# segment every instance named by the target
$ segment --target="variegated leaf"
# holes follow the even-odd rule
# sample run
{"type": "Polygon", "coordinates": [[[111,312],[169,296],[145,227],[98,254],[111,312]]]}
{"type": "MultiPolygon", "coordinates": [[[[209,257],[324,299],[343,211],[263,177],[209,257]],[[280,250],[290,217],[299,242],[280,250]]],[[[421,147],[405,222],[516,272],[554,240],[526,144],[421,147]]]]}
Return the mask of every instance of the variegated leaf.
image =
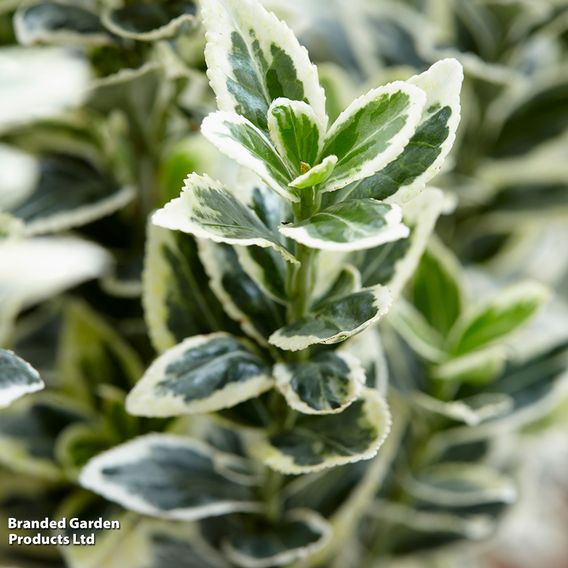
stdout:
{"type": "Polygon", "coordinates": [[[33,367],[10,351],[0,349],[0,408],[8,406],[17,399],[26,394],[38,391],[44,388],[44,384],[38,373],[33,367]]]}
{"type": "Polygon", "coordinates": [[[305,102],[279,98],[272,102],[268,112],[268,126],[270,137],[279,153],[285,160],[295,177],[305,173],[316,164],[323,141],[323,134],[320,130],[317,117],[311,107],[305,102]]]}
{"type": "Polygon", "coordinates": [[[339,251],[347,251],[371,248],[409,236],[409,229],[402,222],[402,210],[398,206],[377,201],[373,199],[363,199],[359,200],[350,200],[327,208],[317,213],[308,219],[299,223],[283,225],[278,229],[283,235],[311,248],[339,251]]]}
{"type": "Polygon", "coordinates": [[[164,229],[150,223],[148,229],[145,264],[143,275],[143,301],[145,317],[152,342],[158,352],[163,352],[190,336],[207,333],[223,329],[230,332],[239,330],[226,315],[219,301],[208,285],[208,277],[199,259],[196,241],[192,236],[181,232],[164,229]]]}
{"type": "Polygon", "coordinates": [[[500,393],[483,393],[462,399],[445,402],[417,391],[414,395],[414,400],[418,406],[428,411],[466,424],[469,426],[475,426],[489,420],[493,420],[507,415],[513,410],[514,404],[513,398],[506,394],[500,393]]]}
{"type": "Polygon", "coordinates": [[[199,241],[199,252],[201,260],[210,279],[211,288],[221,303],[226,313],[238,323],[243,331],[262,345],[267,345],[266,338],[285,322],[285,309],[280,303],[276,303],[259,288],[243,269],[235,252],[231,247],[209,241],[199,241]]]}
{"type": "Polygon", "coordinates": [[[191,174],[186,180],[181,196],[173,200],[153,215],[152,221],[156,225],[173,230],[179,230],[206,239],[210,239],[216,242],[247,246],[271,247],[278,251],[287,261],[296,262],[294,256],[278,241],[278,236],[272,233],[258,218],[251,209],[242,203],[220,183],[213,180],[207,176],[200,176],[196,174],[191,174]]]}
{"type": "Polygon", "coordinates": [[[455,328],[452,332],[452,351],[457,354],[464,354],[484,347],[511,334],[530,319],[550,297],[550,291],[542,285],[530,282],[513,285],[484,304],[473,309],[457,322],[455,328]]]}
{"type": "Polygon", "coordinates": [[[281,349],[295,351],[304,349],[314,344],[331,344],[340,342],[358,333],[385,315],[390,307],[391,298],[390,294],[386,288],[379,286],[373,289],[354,293],[339,299],[332,300],[323,304],[306,317],[284,327],[278,330],[270,336],[269,341],[281,349]]]}
{"type": "Polygon", "coordinates": [[[415,85],[426,93],[426,102],[422,116],[416,130],[402,153],[382,170],[346,189],[344,194],[349,194],[351,198],[372,197],[378,199],[384,199],[402,188],[410,186],[423,186],[439,172],[455,140],[456,132],[460,119],[460,93],[463,76],[461,64],[456,59],[445,59],[434,64],[429,70],[408,80],[410,84],[415,85]]]}
{"type": "Polygon", "coordinates": [[[89,77],[88,67],[85,61],[72,52],[57,48],[31,48],[11,47],[4,48],[0,54],[0,85],[10,85],[10,89],[3,89],[0,93],[0,131],[16,126],[57,115],[66,109],[80,104],[84,97],[89,77]],[[58,82],[53,81],[54,76],[58,76],[58,82]]]}
{"type": "Polygon", "coordinates": [[[218,105],[221,110],[238,113],[265,131],[267,127],[267,115],[270,104],[279,97],[306,102],[312,107],[322,131],[326,129],[327,119],[325,111],[325,94],[318,81],[317,70],[310,62],[307,52],[298,42],[293,32],[255,0],[205,0],[202,5],[203,19],[206,30],[207,44],[205,53],[210,81],[217,98],[218,105]]]}
{"type": "Polygon", "coordinates": [[[211,412],[236,405],[244,401],[259,395],[274,386],[267,363],[243,341],[222,332],[209,335],[191,337],[161,355],[149,368],[129,395],[126,404],[129,413],[142,416],[165,417],[187,414],[211,412]]]}
{"type": "Polygon", "coordinates": [[[177,436],[161,434],[150,434],[135,439],[97,456],[86,465],[80,476],[80,485],[126,508],[142,514],[172,519],[189,521],[236,512],[247,512],[259,510],[251,487],[234,481],[235,476],[242,477],[238,471],[243,469],[243,460],[215,450],[202,442],[177,436]]]}
{"type": "Polygon", "coordinates": [[[252,453],[271,468],[286,474],[300,474],[318,471],[328,468],[373,458],[389,433],[391,420],[387,404],[377,391],[370,389],[364,389],[361,398],[353,403],[341,413],[323,416],[300,415],[292,427],[271,435],[268,439],[251,448],[252,453]]]}
{"type": "Polygon", "coordinates": [[[273,372],[277,387],[282,393],[291,407],[300,412],[307,414],[330,414],[342,412],[360,395],[366,380],[365,370],[358,359],[347,353],[326,352],[312,357],[309,361],[294,363],[280,363],[275,366],[273,372]]]}
{"type": "Polygon", "coordinates": [[[196,13],[197,9],[194,1],[179,1],[175,1],[147,3],[139,1],[131,2],[124,6],[104,10],[102,14],[102,21],[108,30],[120,37],[131,40],[144,41],[154,41],[167,39],[175,35],[185,27],[193,28],[197,25],[196,13]]]}
{"type": "Polygon", "coordinates": [[[414,132],[420,118],[426,99],[424,92],[419,88],[404,82],[394,82],[388,85],[375,89],[354,101],[339,117],[331,127],[326,136],[322,156],[334,155],[338,157],[338,161],[330,177],[325,184],[324,191],[334,191],[373,174],[397,158],[404,149],[414,132]]]}
{"type": "MultiPolygon", "coordinates": [[[[287,301],[286,285],[287,269],[284,259],[274,249],[257,247],[235,247],[241,265],[244,270],[265,293],[278,302],[283,303],[287,301]]],[[[265,187],[254,187],[251,206],[261,221],[271,230],[276,232],[278,225],[289,216],[285,201],[265,187]]]]}
{"type": "Polygon", "coordinates": [[[291,201],[299,201],[299,197],[294,194],[288,185],[296,176],[291,169],[283,160],[267,135],[243,116],[228,112],[218,111],[207,116],[204,120],[201,127],[202,134],[223,153],[240,165],[249,169],[280,195],[291,201]]]}
{"type": "Polygon", "coordinates": [[[68,46],[73,44],[84,45],[103,45],[112,43],[112,36],[105,29],[96,13],[80,5],[74,5],[68,2],[46,0],[29,5],[21,5],[14,15],[14,29],[19,43],[23,45],[43,44],[68,46]]]}
{"type": "Polygon", "coordinates": [[[442,508],[466,509],[470,506],[473,510],[484,505],[496,503],[510,504],[516,500],[517,491],[512,479],[483,464],[441,463],[427,468],[421,471],[413,478],[407,480],[406,487],[415,498],[425,503],[429,503],[442,508]]]}
{"type": "Polygon", "coordinates": [[[136,195],[131,187],[120,187],[117,182],[82,157],[53,153],[36,159],[28,158],[36,162],[26,167],[37,170],[37,178],[27,191],[6,208],[13,215],[25,223],[25,235],[32,236],[56,232],[84,225],[109,215],[127,205],[136,195]]]}
{"type": "Polygon", "coordinates": [[[261,519],[259,524],[253,524],[255,530],[248,530],[244,527],[240,530],[229,536],[223,542],[223,549],[227,558],[237,566],[244,568],[273,568],[277,566],[287,566],[294,562],[306,559],[323,547],[331,536],[331,528],[325,519],[314,511],[303,509],[295,509],[287,512],[279,522],[265,526],[261,519]]]}

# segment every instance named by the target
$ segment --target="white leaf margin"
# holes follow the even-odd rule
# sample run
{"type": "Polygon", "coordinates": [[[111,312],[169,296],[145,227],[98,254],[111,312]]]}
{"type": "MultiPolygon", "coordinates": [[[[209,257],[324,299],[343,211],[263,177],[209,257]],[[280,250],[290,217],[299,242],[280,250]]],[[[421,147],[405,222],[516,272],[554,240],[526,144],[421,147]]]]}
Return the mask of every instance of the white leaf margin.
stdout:
{"type": "Polygon", "coordinates": [[[273,387],[274,382],[271,376],[267,374],[263,374],[241,381],[229,384],[206,398],[189,402],[185,402],[182,395],[176,396],[174,394],[158,395],[154,389],[164,378],[164,371],[167,366],[174,361],[188,349],[197,348],[217,338],[229,338],[233,336],[223,332],[194,336],[188,338],[159,356],[150,366],[126,398],[126,411],[135,416],[158,417],[168,417],[189,414],[199,414],[213,412],[234,406],[238,404],[265,392],[273,387]]]}
{"type": "Polygon", "coordinates": [[[350,456],[337,456],[327,459],[323,462],[315,465],[303,466],[296,464],[292,457],[282,454],[265,439],[254,445],[251,450],[255,457],[274,470],[287,475],[293,475],[317,472],[330,468],[371,459],[376,456],[380,448],[390,433],[392,422],[391,414],[385,398],[376,390],[364,388],[362,392],[362,397],[365,401],[365,414],[377,426],[378,436],[365,452],[350,456]]]}
{"type": "Polygon", "coordinates": [[[416,86],[403,81],[395,81],[374,89],[354,100],[339,116],[327,132],[324,142],[324,152],[327,143],[345,123],[349,121],[353,115],[379,97],[400,92],[406,93],[409,98],[409,103],[406,122],[402,129],[388,141],[387,148],[371,159],[365,161],[350,175],[346,174],[342,177],[327,183],[325,187],[326,192],[335,191],[352,183],[368,177],[382,169],[401,154],[413,135],[420,121],[427,97],[423,90],[416,86]]]}
{"type": "Polygon", "coordinates": [[[186,449],[199,453],[212,459],[216,468],[222,474],[222,465],[219,461],[228,459],[240,462],[238,458],[214,450],[206,444],[197,440],[169,434],[158,434],[154,433],[141,436],[96,456],[90,460],[80,473],[79,482],[81,486],[125,507],[136,512],[161,518],[185,521],[195,521],[211,516],[217,516],[237,512],[258,512],[260,505],[254,502],[222,501],[217,503],[187,508],[179,508],[165,511],[149,503],[141,497],[132,494],[124,487],[106,481],[102,473],[103,468],[114,466],[135,463],[149,456],[149,451],[154,443],[171,448],[186,449]]]}
{"type": "MultiPolygon", "coordinates": [[[[318,250],[339,251],[344,252],[367,249],[408,237],[410,233],[409,228],[402,223],[402,210],[397,204],[390,204],[391,209],[383,216],[386,222],[386,226],[376,231],[375,235],[354,240],[347,242],[339,242],[311,236],[303,224],[297,225],[281,225],[278,229],[283,235],[294,240],[299,243],[318,250]]],[[[345,219],[339,218],[344,224],[350,224],[345,219]]],[[[318,213],[326,214],[326,210],[323,210],[318,213]]]]}
{"type": "Polygon", "coordinates": [[[381,285],[379,285],[367,290],[374,294],[374,300],[373,305],[377,310],[376,314],[351,331],[341,331],[327,338],[322,338],[312,335],[287,336],[282,334],[280,330],[276,330],[268,339],[269,343],[284,350],[295,351],[301,350],[315,344],[332,344],[340,342],[359,333],[371,325],[378,321],[388,313],[392,302],[392,296],[388,288],[381,285]]]}
{"type": "Polygon", "coordinates": [[[45,384],[41,378],[37,370],[30,364],[11,351],[0,349],[0,354],[4,353],[18,361],[18,363],[24,365],[26,371],[33,382],[25,384],[13,384],[7,387],[0,385],[0,408],[5,408],[11,405],[16,400],[27,394],[37,392],[45,388],[45,384]]]}
{"type": "Polygon", "coordinates": [[[349,384],[349,395],[344,403],[339,408],[324,410],[316,410],[303,401],[290,385],[293,375],[288,368],[288,364],[282,363],[276,364],[273,369],[273,375],[278,389],[285,398],[289,406],[303,414],[322,415],[337,414],[342,412],[360,396],[366,381],[366,374],[361,362],[352,354],[345,352],[334,352],[348,367],[349,371],[347,377],[349,384]]]}
{"type": "Polygon", "coordinates": [[[260,559],[246,555],[234,548],[228,540],[224,540],[222,544],[223,551],[227,558],[233,563],[244,568],[270,568],[274,566],[284,566],[296,561],[302,560],[317,552],[327,545],[332,535],[332,529],[328,522],[320,515],[314,511],[307,509],[292,509],[286,515],[287,519],[294,520],[302,522],[306,525],[313,531],[318,533],[322,536],[318,540],[308,545],[284,551],[273,556],[260,559]]]}
{"type": "Polygon", "coordinates": [[[248,28],[253,27],[263,52],[270,51],[270,44],[275,43],[289,55],[294,63],[298,77],[304,86],[304,96],[316,114],[321,131],[325,132],[328,122],[325,93],[319,82],[317,67],[311,63],[306,48],[300,45],[293,31],[283,22],[257,2],[252,0],[203,0],[201,10],[206,33],[205,57],[208,69],[207,74],[212,88],[215,93],[219,109],[231,112],[235,111],[235,102],[227,86],[226,77],[234,78],[227,54],[231,52],[231,37],[230,30],[243,27],[248,28]],[[246,15],[251,19],[247,22],[241,19],[240,15],[246,15]]]}

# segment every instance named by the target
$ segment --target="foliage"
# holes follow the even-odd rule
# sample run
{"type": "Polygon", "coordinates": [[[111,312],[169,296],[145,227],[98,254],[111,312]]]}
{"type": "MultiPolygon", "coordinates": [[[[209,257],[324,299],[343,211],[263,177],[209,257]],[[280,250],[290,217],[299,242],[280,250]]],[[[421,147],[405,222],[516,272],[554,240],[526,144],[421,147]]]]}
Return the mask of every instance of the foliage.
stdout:
{"type": "Polygon", "coordinates": [[[519,249],[503,243],[525,236],[527,219],[543,231],[532,197],[538,185],[546,195],[538,210],[550,213],[562,198],[563,167],[548,167],[560,155],[565,125],[547,119],[546,106],[556,100],[561,117],[561,80],[533,81],[560,67],[565,16],[564,9],[492,2],[361,2],[349,6],[349,17],[341,17],[342,3],[329,3],[334,19],[304,25],[305,7],[271,1],[271,7],[296,25],[319,65],[315,66],[290,27],[255,0],[124,2],[50,0],[0,7],[0,162],[10,176],[0,177],[0,343],[0,437],[0,516],[120,519],[120,532],[98,532],[96,547],[0,549],[2,561],[16,566],[131,567],[395,566],[410,560],[425,566],[424,553],[455,562],[461,545],[489,538],[518,497],[514,452],[503,452],[501,441],[547,415],[561,399],[568,365],[568,332],[548,339],[548,319],[533,319],[554,293],[533,269],[514,263],[519,249]],[[484,270],[461,267],[455,252],[466,262],[486,262],[484,270]],[[3,57],[22,65],[2,66],[3,57]],[[316,23],[323,37],[310,36],[316,23]],[[52,88],[55,73],[63,87],[52,88]],[[432,233],[441,215],[439,237],[432,233]]]}

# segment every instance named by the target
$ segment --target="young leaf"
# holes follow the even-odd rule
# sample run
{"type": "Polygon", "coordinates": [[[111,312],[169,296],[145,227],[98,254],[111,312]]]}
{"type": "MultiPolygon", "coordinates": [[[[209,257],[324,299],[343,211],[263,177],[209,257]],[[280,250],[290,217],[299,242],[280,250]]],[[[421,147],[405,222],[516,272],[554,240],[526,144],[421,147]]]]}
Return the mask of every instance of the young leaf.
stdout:
{"type": "Polygon", "coordinates": [[[228,559],[238,567],[272,568],[278,566],[286,566],[298,561],[305,559],[322,548],[331,536],[331,527],[323,517],[313,511],[302,509],[290,510],[278,523],[264,526],[262,522],[252,524],[254,530],[241,530],[223,540],[223,550],[228,559]]]}
{"type": "Polygon", "coordinates": [[[493,382],[502,371],[506,360],[506,348],[502,345],[491,345],[472,352],[449,360],[436,366],[432,370],[432,376],[437,379],[445,381],[452,381],[472,384],[478,386],[493,382]]]}
{"type": "Polygon", "coordinates": [[[299,223],[284,225],[278,228],[283,235],[312,248],[339,251],[347,251],[371,248],[409,236],[409,229],[402,222],[402,210],[398,206],[380,202],[373,199],[350,200],[327,208],[317,213],[308,219],[299,223]]]}
{"type": "Polygon", "coordinates": [[[308,316],[278,330],[270,336],[269,342],[281,349],[295,351],[304,349],[314,344],[331,344],[340,342],[358,333],[385,315],[390,307],[391,298],[390,294],[386,288],[379,286],[371,290],[366,290],[354,293],[337,300],[332,300],[320,306],[308,316]]]}
{"type": "Polygon", "coordinates": [[[235,332],[239,329],[225,313],[221,304],[209,286],[209,280],[199,258],[197,243],[192,236],[181,232],[164,229],[150,223],[148,229],[145,264],[143,275],[143,301],[145,318],[152,343],[158,352],[162,352],[174,346],[187,337],[222,330],[235,332]]]}
{"type": "Polygon", "coordinates": [[[435,242],[425,251],[413,279],[410,293],[413,304],[424,317],[427,322],[444,337],[446,336],[462,312],[462,293],[459,278],[459,267],[449,251],[440,243],[435,242]]]}
{"type": "Polygon", "coordinates": [[[386,166],[402,152],[413,134],[421,115],[427,97],[422,90],[412,85],[402,82],[396,82],[373,90],[353,102],[339,117],[326,134],[322,156],[334,155],[339,158],[331,176],[326,182],[324,191],[334,191],[354,182],[372,175],[386,166]]]}
{"type": "Polygon", "coordinates": [[[302,189],[322,184],[330,177],[338,161],[337,156],[331,155],[324,158],[320,163],[313,167],[303,174],[300,175],[289,183],[289,186],[298,189],[302,189]]]}
{"type": "Polygon", "coordinates": [[[179,230],[206,239],[210,239],[216,242],[247,246],[271,247],[278,251],[287,261],[296,262],[294,256],[279,243],[278,236],[272,233],[258,218],[253,211],[241,202],[221,184],[206,176],[190,174],[186,180],[181,196],[173,200],[153,215],[152,221],[156,225],[173,230],[179,230]]]}
{"type": "Polygon", "coordinates": [[[211,241],[199,241],[199,251],[201,260],[210,279],[211,288],[221,303],[226,313],[238,323],[244,332],[261,344],[267,345],[266,338],[285,321],[285,313],[282,305],[274,302],[259,288],[243,269],[234,250],[230,246],[217,244],[211,241]]]}
{"type": "Polygon", "coordinates": [[[166,417],[187,414],[212,412],[235,405],[261,394],[273,386],[269,366],[241,340],[223,332],[209,335],[191,337],[161,355],[148,369],[129,395],[126,402],[128,413],[141,416],[166,417]]]}
{"type": "Polygon", "coordinates": [[[276,192],[290,201],[299,201],[298,197],[287,187],[295,176],[285,163],[268,137],[263,132],[244,117],[233,113],[218,111],[207,116],[204,120],[201,127],[202,134],[222,152],[242,166],[251,170],[276,192]]]}
{"type": "Polygon", "coordinates": [[[30,365],[10,351],[0,349],[0,408],[8,406],[17,399],[26,394],[38,391],[44,388],[44,384],[40,377],[38,372],[30,365]]]}
{"type": "Polygon", "coordinates": [[[327,123],[324,92],[318,81],[317,70],[310,62],[307,52],[298,42],[293,32],[255,0],[206,0],[201,4],[207,40],[205,54],[210,82],[217,97],[218,106],[222,111],[237,112],[265,131],[267,127],[267,115],[270,104],[277,98],[284,97],[291,100],[307,102],[313,109],[321,130],[325,130],[327,123]]]}
{"type": "Polygon", "coordinates": [[[315,356],[308,361],[297,363],[280,363],[275,366],[273,371],[277,387],[282,393],[291,407],[300,412],[307,414],[330,414],[342,412],[360,395],[366,379],[365,371],[359,360],[347,353],[325,352],[315,356]]]}
{"type": "Polygon", "coordinates": [[[198,441],[165,434],[150,434],[116,447],[92,459],[84,468],[79,479],[81,485],[126,508],[142,514],[178,520],[189,521],[236,512],[248,512],[257,510],[258,506],[253,497],[251,487],[232,481],[233,469],[242,469],[242,460],[217,451],[198,441]]]}
{"type": "Polygon", "coordinates": [[[494,297],[488,302],[474,309],[470,314],[466,314],[456,325],[453,335],[453,352],[457,354],[467,353],[481,348],[512,333],[529,320],[549,298],[549,290],[540,284],[527,282],[512,286],[494,297]]]}
{"type": "Polygon", "coordinates": [[[424,111],[415,132],[402,153],[382,170],[346,189],[345,193],[351,198],[363,198],[368,197],[383,199],[396,193],[399,189],[410,186],[423,186],[437,174],[454,143],[457,129],[460,119],[460,92],[463,79],[463,71],[460,63],[454,59],[445,59],[434,64],[429,70],[408,80],[412,84],[424,91],[427,97],[424,111]]]}
{"type": "Polygon", "coordinates": [[[345,410],[338,414],[323,416],[300,415],[294,426],[272,435],[265,441],[251,448],[252,452],[269,467],[286,474],[299,474],[313,472],[345,464],[373,458],[384,441],[390,429],[391,420],[389,411],[385,401],[378,392],[370,389],[364,389],[362,398],[354,402],[345,410]]]}
{"type": "Polygon", "coordinates": [[[323,142],[323,135],[320,131],[317,118],[312,108],[307,103],[280,98],[272,102],[268,112],[268,125],[270,136],[280,155],[285,159],[291,170],[297,176],[305,172],[304,167],[309,168],[315,165],[323,142]]]}

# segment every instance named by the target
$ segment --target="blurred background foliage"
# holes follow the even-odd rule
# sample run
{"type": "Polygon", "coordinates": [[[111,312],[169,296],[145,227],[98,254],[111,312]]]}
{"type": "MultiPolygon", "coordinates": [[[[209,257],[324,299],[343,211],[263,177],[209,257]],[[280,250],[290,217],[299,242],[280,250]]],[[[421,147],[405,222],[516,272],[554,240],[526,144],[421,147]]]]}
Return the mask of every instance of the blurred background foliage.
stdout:
{"type": "MultiPolygon", "coordinates": [[[[461,125],[452,155],[436,182],[454,204],[452,212],[443,216],[404,297],[379,332],[390,376],[392,412],[400,418],[378,466],[363,462],[289,482],[289,504],[313,507],[354,538],[335,560],[321,560],[321,566],[566,566],[567,506],[568,429],[565,381],[568,357],[568,3],[564,0],[315,0],[310,2],[270,0],[264,3],[290,24],[319,67],[332,120],[357,95],[378,84],[419,73],[441,57],[456,57],[465,67],[461,125]],[[495,317],[503,290],[527,278],[551,288],[551,300],[521,333],[509,334],[527,318],[517,313],[494,337],[473,340],[474,357],[449,334],[459,318],[495,317]],[[351,515],[363,498],[371,503],[357,523],[351,515]]],[[[201,553],[204,541],[214,547],[240,520],[225,517],[186,527],[142,519],[76,487],[77,472],[91,456],[147,431],[196,431],[216,446],[240,453],[238,437],[232,430],[199,421],[139,419],[125,413],[123,399],[155,355],[145,325],[141,299],[147,215],[179,193],[184,177],[193,170],[238,185],[240,172],[199,135],[200,122],[216,105],[206,79],[198,4],[189,1],[93,0],[24,2],[0,1],[0,147],[0,302],[0,345],[13,349],[37,368],[48,385],[47,391],[26,398],[0,413],[0,532],[8,516],[41,518],[59,513],[122,518],[121,537],[102,536],[95,552],[71,547],[60,553],[52,548],[8,549],[0,537],[1,566],[220,566],[201,553]],[[52,96],[56,100],[65,89],[79,93],[67,112],[30,117],[17,110],[52,96]],[[19,59],[26,76],[18,83],[8,63],[19,59]],[[154,563],[131,552],[149,545],[154,563]],[[7,259],[19,258],[18,268],[7,270],[7,259]],[[55,71],[62,58],[71,65],[55,71]]],[[[189,243],[181,261],[200,272],[189,243]]]]}

